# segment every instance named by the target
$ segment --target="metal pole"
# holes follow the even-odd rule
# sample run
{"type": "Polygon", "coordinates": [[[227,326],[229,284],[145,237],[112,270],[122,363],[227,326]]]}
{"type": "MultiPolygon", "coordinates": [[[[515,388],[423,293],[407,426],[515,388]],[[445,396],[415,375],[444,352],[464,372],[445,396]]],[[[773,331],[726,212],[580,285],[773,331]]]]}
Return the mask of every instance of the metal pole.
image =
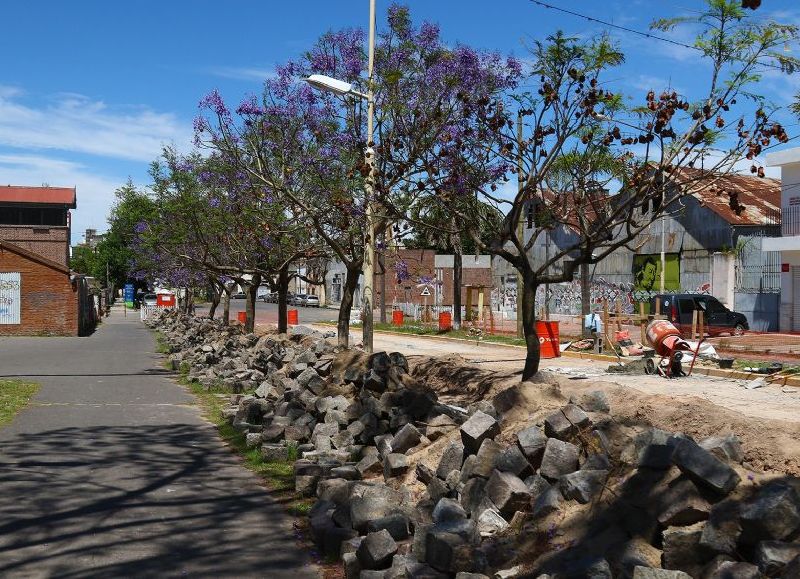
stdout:
{"type": "Polygon", "coordinates": [[[375,43],[375,0],[370,0],[369,44],[368,51],[368,85],[367,98],[368,104],[367,127],[367,141],[366,160],[369,170],[365,185],[365,202],[366,232],[363,271],[364,280],[363,299],[363,348],[368,353],[373,353],[373,297],[375,246],[375,232],[373,202],[375,171],[375,152],[373,146],[374,101],[373,78],[375,43]]]}
{"type": "MultiPolygon", "coordinates": [[[[517,164],[518,186],[518,196],[522,193],[524,186],[523,166],[522,157],[523,125],[523,118],[521,113],[518,113],[517,122],[517,164]]],[[[521,338],[524,337],[522,306],[522,298],[524,287],[524,281],[522,276],[518,272],[517,279],[516,310],[517,332],[517,336],[521,338]]],[[[524,211],[520,214],[517,226],[517,234],[521,242],[524,241],[524,222],[525,216],[524,211]]]]}
{"type": "Polygon", "coordinates": [[[665,224],[666,224],[664,215],[662,215],[661,220],[661,247],[660,260],[661,264],[660,283],[660,293],[664,293],[665,289],[665,224]]]}

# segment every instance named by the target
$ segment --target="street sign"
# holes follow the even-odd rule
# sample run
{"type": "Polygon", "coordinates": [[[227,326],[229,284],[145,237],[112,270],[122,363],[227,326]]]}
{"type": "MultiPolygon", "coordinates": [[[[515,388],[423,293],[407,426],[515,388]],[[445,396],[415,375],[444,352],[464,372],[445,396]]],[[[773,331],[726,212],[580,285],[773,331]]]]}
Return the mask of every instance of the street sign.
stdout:
{"type": "Polygon", "coordinates": [[[430,296],[431,294],[429,286],[425,286],[422,291],[420,295],[423,296],[430,296]]]}
{"type": "Polygon", "coordinates": [[[129,307],[133,307],[134,299],[134,284],[126,284],[123,289],[123,300],[129,307]]]}

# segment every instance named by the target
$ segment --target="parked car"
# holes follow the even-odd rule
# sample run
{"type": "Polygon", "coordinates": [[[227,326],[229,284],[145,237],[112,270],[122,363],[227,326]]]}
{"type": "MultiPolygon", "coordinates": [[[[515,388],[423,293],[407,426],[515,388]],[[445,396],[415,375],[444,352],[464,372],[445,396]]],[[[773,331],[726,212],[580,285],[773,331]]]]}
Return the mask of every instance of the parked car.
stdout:
{"type": "Polygon", "coordinates": [[[147,306],[153,306],[157,305],[157,297],[155,293],[145,294],[142,298],[142,305],[147,306]]]}
{"type": "Polygon", "coordinates": [[[691,329],[694,310],[703,311],[705,332],[710,336],[715,336],[726,333],[733,335],[742,335],[749,327],[747,319],[743,314],[729,310],[715,297],[705,294],[659,294],[652,297],[650,301],[650,313],[656,313],[655,303],[657,298],[661,300],[661,314],[665,316],[684,333],[689,334],[691,329]]]}
{"type": "Polygon", "coordinates": [[[233,299],[246,299],[247,295],[243,292],[235,292],[237,293],[233,293],[231,297],[233,299]]]}
{"type": "Polygon", "coordinates": [[[288,304],[296,306],[300,306],[304,305],[304,301],[307,294],[295,294],[286,300],[288,304]]]}
{"type": "Polygon", "coordinates": [[[307,294],[304,299],[302,305],[309,307],[320,307],[320,302],[319,297],[315,295],[307,294]]]}

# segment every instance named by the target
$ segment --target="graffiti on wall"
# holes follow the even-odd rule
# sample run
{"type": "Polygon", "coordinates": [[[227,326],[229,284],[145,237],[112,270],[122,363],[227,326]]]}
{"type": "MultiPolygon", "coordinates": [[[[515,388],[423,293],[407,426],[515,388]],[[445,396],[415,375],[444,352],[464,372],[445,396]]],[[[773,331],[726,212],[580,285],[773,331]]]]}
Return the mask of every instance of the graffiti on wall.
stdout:
{"type": "Polygon", "coordinates": [[[20,324],[20,304],[21,282],[21,274],[18,272],[10,272],[8,273],[0,273],[0,324],[20,324]]]}
{"type": "MultiPolygon", "coordinates": [[[[569,283],[553,284],[547,287],[541,286],[537,289],[536,304],[543,304],[546,291],[550,313],[576,315],[581,313],[582,293],[582,285],[580,280],[575,280],[569,283]]],[[[590,285],[590,301],[593,309],[606,301],[614,307],[619,303],[622,313],[634,313],[637,306],[634,297],[634,286],[630,283],[614,283],[608,282],[602,278],[596,278],[590,285]]]]}
{"type": "MultiPolygon", "coordinates": [[[[613,312],[619,304],[621,313],[634,314],[639,312],[639,302],[649,302],[650,298],[660,292],[656,290],[637,289],[633,283],[613,283],[597,277],[590,285],[590,310],[594,311],[602,307],[606,301],[613,312]]],[[[552,284],[547,289],[548,305],[550,314],[575,315],[581,314],[582,295],[580,279],[568,283],[552,284]]],[[[664,293],[710,293],[711,284],[706,282],[694,288],[685,288],[669,289],[664,293]]],[[[541,286],[537,289],[536,304],[543,304],[545,297],[545,286],[541,286]]]]}
{"type": "MultiPolygon", "coordinates": [[[[654,291],[659,289],[661,276],[661,260],[659,254],[633,255],[633,267],[634,289],[641,291],[654,291]]],[[[680,289],[680,260],[678,254],[665,254],[665,264],[664,286],[666,291],[676,291],[680,289]]]]}

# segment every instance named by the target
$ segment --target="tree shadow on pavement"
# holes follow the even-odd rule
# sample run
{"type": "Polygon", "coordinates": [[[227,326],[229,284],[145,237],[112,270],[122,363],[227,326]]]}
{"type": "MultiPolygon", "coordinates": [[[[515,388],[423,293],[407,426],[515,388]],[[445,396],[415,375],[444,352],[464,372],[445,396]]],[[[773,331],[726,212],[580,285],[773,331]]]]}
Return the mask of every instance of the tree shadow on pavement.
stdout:
{"type": "Polygon", "coordinates": [[[0,576],[117,577],[180,575],[226,577],[316,577],[297,545],[290,520],[278,503],[270,499],[253,474],[245,470],[205,425],[159,425],[155,426],[98,426],[52,430],[35,434],[22,434],[1,443],[0,461],[0,576]]]}

